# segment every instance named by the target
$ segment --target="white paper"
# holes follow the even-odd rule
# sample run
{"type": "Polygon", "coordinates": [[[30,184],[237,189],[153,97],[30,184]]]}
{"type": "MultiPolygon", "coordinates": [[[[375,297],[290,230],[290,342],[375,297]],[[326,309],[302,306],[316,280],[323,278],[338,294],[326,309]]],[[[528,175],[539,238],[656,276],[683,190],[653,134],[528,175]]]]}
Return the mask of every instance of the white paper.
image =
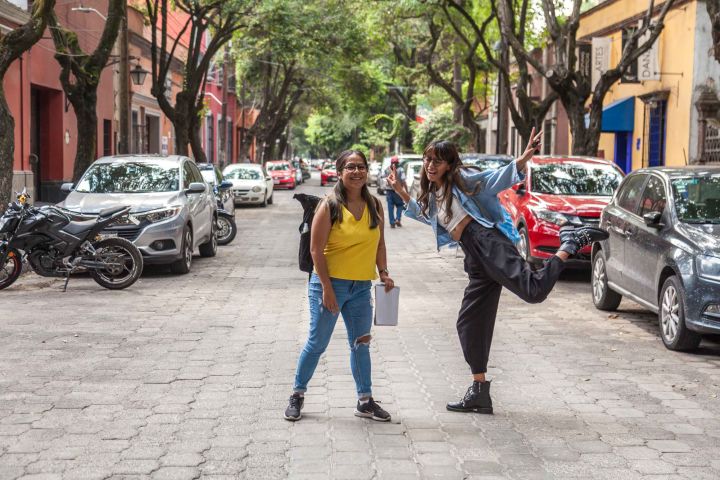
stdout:
{"type": "Polygon", "coordinates": [[[395,287],[389,292],[385,293],[385,286],[383,283],[375,285],[375,325],[382,326],[395,326],[398,324],[399,302],[399,287],[395,287]]]}

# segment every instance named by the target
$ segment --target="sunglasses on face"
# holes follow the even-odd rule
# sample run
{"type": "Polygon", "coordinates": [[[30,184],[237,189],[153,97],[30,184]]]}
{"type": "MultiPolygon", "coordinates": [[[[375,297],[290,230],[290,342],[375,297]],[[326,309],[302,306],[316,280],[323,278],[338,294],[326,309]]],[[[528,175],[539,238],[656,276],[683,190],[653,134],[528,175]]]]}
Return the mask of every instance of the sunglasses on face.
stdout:
{"type": "Polygon", "coordinates": [[[366,172],[368,167],[364,164],[359,164],[349,163],[345,165],[344,165],[342,169],[344,171],[353,172],[358,171],[362,173],[366,172]]]}
{"type": "Polygon", "coordinates": [[[429,165],[431,164],[436,167],[439,167],[441,164],[445,163],[445,160],[440,160],[442,159],[427,157],[427,156],[422,158],[425,165],[429,165]]]}

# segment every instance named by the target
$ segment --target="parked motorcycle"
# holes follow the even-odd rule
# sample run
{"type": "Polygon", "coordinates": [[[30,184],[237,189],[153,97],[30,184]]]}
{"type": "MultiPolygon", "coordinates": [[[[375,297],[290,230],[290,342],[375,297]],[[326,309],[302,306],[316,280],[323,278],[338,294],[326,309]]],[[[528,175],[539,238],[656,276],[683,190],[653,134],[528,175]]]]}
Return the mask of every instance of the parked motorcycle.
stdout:
{"type": "Polygon", "coordinates": [[[143,270],[143,257],[133,242],[117,237],[106,237],[100,232],[108,226],[118,222],[129,212],[130,207],[118,207],[102,210],[97,217],[86,221],[75,221],[60,208],[53,206],[34,207],[28,202],[29,196],[24,189],[0,218],[0,290],[12,285],[21,274],[24,259],[38,275],[49,277],[65,277],[65,290],[71,274],[86,270],[98,284],[109,289],[124,289],[136,282],[143,270]]]}
{"type": "Polygon", "coordinates": [[[218,186],[214,186],[214,190],[217,202],[217,239],[218,245],[226,245],[232,242],[237,233],[237,228],[234,213],[234,198],[229,190],[232,186],[232,182],[224,181],[218,186]]]}

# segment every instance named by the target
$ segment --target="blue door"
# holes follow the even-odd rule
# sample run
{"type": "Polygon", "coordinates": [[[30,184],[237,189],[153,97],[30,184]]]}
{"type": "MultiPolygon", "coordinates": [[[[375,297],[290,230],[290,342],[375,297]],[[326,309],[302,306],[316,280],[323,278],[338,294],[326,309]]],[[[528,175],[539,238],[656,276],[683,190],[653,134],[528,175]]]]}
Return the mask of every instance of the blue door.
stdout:
{"type": "Polygon", "coordinates": [[[615,162],[623,172],[628,173],[632,170],[632,132],[615,132],[615,151],[614,156],[615,162]]]}
{"type": "Polygon", "coordinates": [[[664,100],[656,102],[649,107],[648,146],[648,161],[650,167],[661,166],[665,166],[665,140],[666,134],[665,129],[666,121],[667,101],[664,100]]]}

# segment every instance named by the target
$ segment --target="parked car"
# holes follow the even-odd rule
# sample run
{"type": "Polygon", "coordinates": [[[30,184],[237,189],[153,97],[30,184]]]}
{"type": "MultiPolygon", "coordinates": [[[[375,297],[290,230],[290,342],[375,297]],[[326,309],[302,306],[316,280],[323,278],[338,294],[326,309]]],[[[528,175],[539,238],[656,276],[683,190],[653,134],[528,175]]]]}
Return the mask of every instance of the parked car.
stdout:
{"type": "MultiPolygon", "coordinates": [[[[381,195],[385,195],[385,190],[388,188],[386,180],[392,157],[388,156],[383,159],[377,182],[377,193],[381,195]]],[[[408,161],[422,161],[422,155],[412,154],[402,154],[397,156],[399,161],[398,168],[404,168],[408,161]]]]}
{"type": "Polygon", "coordinates": [[[662,342],[670,350],[690,350],[698,347],[702,334],[720,334],[720,167],[696,166],[698,167],[668,168],[660,167],[637,170],[626,177],[613,199],[603,212],[600,224],[611,235],[608,239],[593,245],[592,295],[595,306],[602,310],[616,310],[623,295],[658,314],[662,342]]]}
{"type": "Polygon", "coordinates": [[[321,173],[321,186],[324,186],[330,183],[336,182],[338,179],[338,175],[336,169],[335,162],[328,161],[322,166],[321,173]]]}
{"type": "Polygon", "coordinates": [[[234,198],[231,189],[233,185],[232,182],[225,180],[221,172],[217,166],[211,163],[201,163],[196,164],[207,184],[212,188],[223,210],[231,214],[234,214],[235,208],[234,198]]]}
{"type": "Polygon", "coordinates": [[[104,230],[103,235],[114,235],[132,241],[142,253],[145,264],[169,264],[174,273],[188,273],[191,268],[193,251],[197,248],[202,257],[215,257],[217,249],[216,226],[217,204],[213,193],[206,183],[199,169],[191,159],[183,156],[135,155],[118,155],[97,159],[87,170],[76,185],[68,183],[62,185],[61,190],[70,194],[58,206],[80,216],[96,216],[103,209],[126,205],[131,207],[127,219],[104,230]]]}
{"type": "Polygon", "coordinates": [[[405,167],[406,177],[406,181],[408,192],[412,192],[414,188],[414,190],[419,192],[420,176],[423,166],[422,160],[413,160],[406,163],[405,167]]]}
{"type": "Polygon", "coordinates": [[[267,173],[261,164],[240,163],[227,165],[223,172],[224,178],[233,184],[232,191],[236,205],[245,204],[249,204],[260,205],[264,207],[273,203],[274,184],[273,180],[267,173]]]}
{"type": "Polygon", "coordinates": [[[275,188],[287,188],[291,190],[296,188],[297,184],[297,179],[295,170],[288,161],[270,161],[266,163],[266,168],[273,180],[275,188]]]}
{"type": "Polygon", "coordinates": [[[378,177],[380,173],[381,167],[381,163],[376,161],[372,161],[374,162],[370,162],[368,170],[368,185],[372,185],[376,186],[378,181],[378,177]]]}
{"type": "MultiPolygon", "coordinates": [[[[508,212],[518,230],[520,238],[518,249],[521,255],[532,263],[539,263],[555,254],[560,245],[559,236],[559,226],[566,222],[576,225],[598,226],[602,209],[609,203],[624,174],[614,163],[601,159],[580,157],[536,156],[527,165],[528,170],[526,180],[500,193],[498,197],[502,205],[508,212]]],[[[591,249],[588,245],[568,265],[589,267],[591,249]]]]}
{"type": "Polygon", "coordinates": [[[497,169],[505,166],[514,160],[513,156],[501,154],[491,154],[469,153],[464,153],[459,155],[463,164],[476,167],[482,170],[493,169],[497,169]]]}

